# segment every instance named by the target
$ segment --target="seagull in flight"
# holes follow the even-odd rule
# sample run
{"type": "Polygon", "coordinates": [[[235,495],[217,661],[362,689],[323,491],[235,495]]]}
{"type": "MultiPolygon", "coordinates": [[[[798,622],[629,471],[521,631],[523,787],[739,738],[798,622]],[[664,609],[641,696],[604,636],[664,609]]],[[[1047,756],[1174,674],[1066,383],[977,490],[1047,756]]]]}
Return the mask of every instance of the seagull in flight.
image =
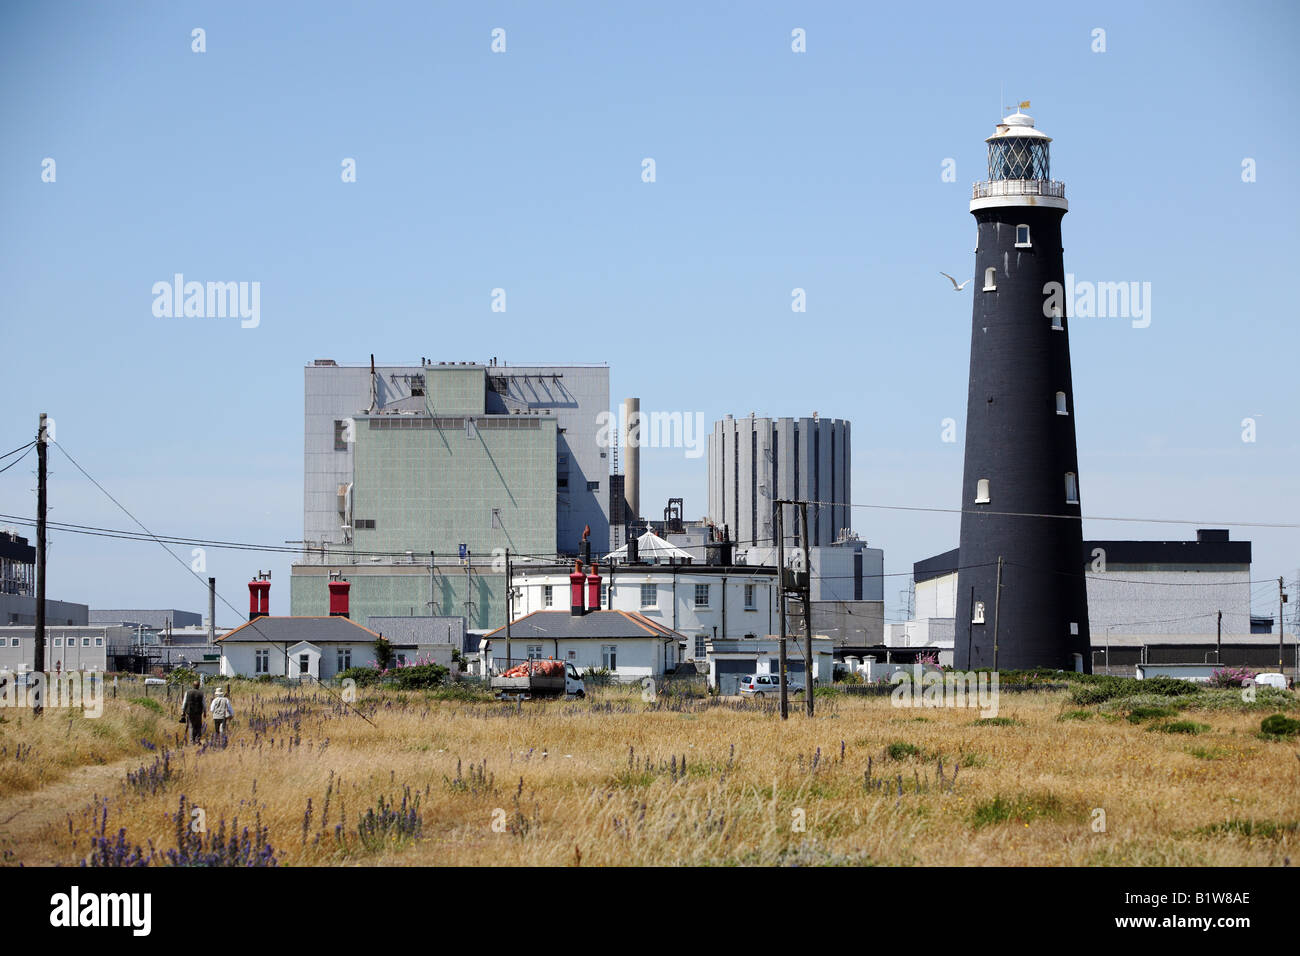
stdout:
{"type": "Polygon", "coordinates": [[[955,278],[948,274],[941,271],[939,274],[949,279],[953,286],[955,291],[960,292],[971,280],[969,279],[959,284],[955,278]]]}

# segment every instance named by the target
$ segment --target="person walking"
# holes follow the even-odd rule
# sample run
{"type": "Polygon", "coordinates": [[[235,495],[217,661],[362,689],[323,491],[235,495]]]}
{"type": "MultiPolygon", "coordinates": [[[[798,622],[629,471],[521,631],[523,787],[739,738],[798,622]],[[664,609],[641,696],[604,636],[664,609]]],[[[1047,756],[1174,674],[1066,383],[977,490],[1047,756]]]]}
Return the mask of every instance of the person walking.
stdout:
{"type": "Polygon", "coordinates": [[[214,733],[218,735],[225,735],[228,721],[233,717],[233,708],[229,699],[226,695],[223,688],[219,687],[214,691],[214,697],[210,706],[210,712],[214,725],[214,733]]]}
{"type": "Polygon", "coordinates": [[[204,709],[204,698],[199,682],[195,681],[190,689],[185,692],[181,708],[181,720],[187,724],[187,735],[190,741],[197,743],[201,738],[204,709]]]}

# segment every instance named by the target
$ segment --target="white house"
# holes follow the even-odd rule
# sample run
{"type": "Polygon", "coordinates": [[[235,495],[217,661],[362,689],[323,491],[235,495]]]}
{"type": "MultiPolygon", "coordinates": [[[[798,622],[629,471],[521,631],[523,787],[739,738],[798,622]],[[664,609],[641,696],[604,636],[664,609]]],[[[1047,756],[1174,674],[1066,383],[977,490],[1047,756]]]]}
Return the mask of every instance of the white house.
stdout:
{"type": "Polygon", "coordinates": [[[573,663],[580,672],[591,668],[606,669],[619,681],[629,682],[660,675],[675,668],[680,659],[678,652],[683,636],[638,613],[594,610],[580,615],[558,611],[533,611],[511,623],[508,643],[505,626],[487,633],[491,673],[498,673],[515,663],[528,659],[555,659],[573,663]]]}
{"type": "MultiPolygon", "coordinates": [[[[221,656],[220,673],[224,676],[254,677],[268,675],[305,679],[328,680],[350,667],[370,666],[375,663],[375,642],[381,637],[378,633],[341,616],[317,617],[281,617],[259,616],[218,639],[221,656]]],[[[421,645],[393,642],[394,658],[399,664],[425,660],[450,667],[452,644],[421,645]]]]}
{"type": "MultiPolygon", "coordinates": [[[[679,635],[678,660],[705,660],[707,640],[765,635],[776,629],[776,571],[774,567],[674,564],[598,565],[601,609],[627,612],[647,619],[679,635]]],[[[541,611],[570,611],[570,577],[572,567],[532,567],[522,564],[514,567],[515,615],[522,616],[541,611]]]]}

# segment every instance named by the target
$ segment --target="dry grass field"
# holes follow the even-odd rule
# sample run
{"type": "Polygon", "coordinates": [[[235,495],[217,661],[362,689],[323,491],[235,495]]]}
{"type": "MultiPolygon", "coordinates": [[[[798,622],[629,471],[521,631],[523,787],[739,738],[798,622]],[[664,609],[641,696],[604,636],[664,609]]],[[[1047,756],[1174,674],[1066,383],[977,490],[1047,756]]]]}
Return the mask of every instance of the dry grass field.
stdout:
{"type": "Polygon", "coordinates": [[[1286,865],[1300,851],[1300,741],[1259,735],[1261,716],[1297,708],[1290,693],[1245,708],[1228,691],[1177,699],[1178,714],[1135,698],[1086,706],[1072,702],[1068,688],[1002,694],[999,719],[982,721],[975,710],[893,707],[888,696],[819,696],[812,721],[797,706],[783,725],[774,704],[672,696],[648,705],[632,690],[595,691],[587,700],[522,703],[441,699],[424,692],[362,691],[354,710],[322,688],[298,690],[237,681],[232,692],[238,719],[226,743],[182,744],[172,705],[140,704],[138,688],[111,699],[99,720],[57,712],[0,711],[0,860],[9,865],[277,863],[281,865],[867,865],[1286,865]]]}

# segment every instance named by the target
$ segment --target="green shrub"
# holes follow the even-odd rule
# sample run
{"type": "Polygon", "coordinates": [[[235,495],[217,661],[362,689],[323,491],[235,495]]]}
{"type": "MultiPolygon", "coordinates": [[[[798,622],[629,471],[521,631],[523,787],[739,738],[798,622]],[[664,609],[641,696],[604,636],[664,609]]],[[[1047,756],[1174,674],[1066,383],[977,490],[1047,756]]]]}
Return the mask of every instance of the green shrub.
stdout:
{"type": "Polygon", "coordinates": [[[1013,726],[1021,724],[1021,721],[1008,717],[997,716],[981,718],[971,722],[971,726],[1013,726]]]}
{"type": "Polygon", "coordinates": [[[823,698],[833,698],[841,696],[842,692],[839,688],[827,685],[814,686],[814,699],[823,698]]]}
{"type": "Polygon", "coordinates": [[[902,760],[910,756],[919,756],[921,752],[919,748],[909,743],[903,742],[893,742],[888,745],[886,751],[891,760],[902,760]]]}
{"type": "Polygon", "coordinates": [[[399,689],[425,689],[441,687],[450,672],[447,667],[433,663],[427,663],[398,668],[388,673],[383,682],[399,689]]]}
{"type": "Polygon", "coordinates": [[[353,680],[357,686],[370,686],[378,683],[382,675],[376,668],[365,666],[358,666],[345,669],[336,675],[336,679],[340,682],[347,679],[353,680]]]}
{"type": "Polygon", "coordinates": [[[187,667],[182,666],[178,666],[171,671],[167,677],[167,684],[187,686],[199,680],[199,675],[193,670],[187,667]]]}
{"type": "Polygon", "coordinates": [[[1269,736],[1282,737],[1300,734],[1300,719],[1291,718],[1279,713],[1265,718],[1261,721],[1261,733],[1269,736]]]}
{"type": "Polygon", "coordinates": [[[1145,720],[1157,718],[1164,718],[1173,716],[1178,712],[1175,708],[1163,706],[1134,706],[1127,715],[1127,720],[1132,723],[1139,723],[1145,720]]]}
{"type": "Polygon", "coordinates": [[[1061,721],[1070,720],[1085,720],[1089,719],[1093,716],[1092,712],[1084,710],[1075,710],[1065,712],[1059,715],[1057,719],[1061,721]]]}
{"type": "Polygon", "coordinates": [[[130,698],[130,702],[142,706],[159,714],[163,714],[164,710],[162,705],[158,700],[147,697],[130,698]]]}
{"type": "Polygon", "coordinates": [[[1172,721],[1152,725],[1147,729],[1150,731],[1166,733],[1193,734],[1199,734],[1211,729],[1209,725],[1199,723],[1191,721],[1172,721]]]}

